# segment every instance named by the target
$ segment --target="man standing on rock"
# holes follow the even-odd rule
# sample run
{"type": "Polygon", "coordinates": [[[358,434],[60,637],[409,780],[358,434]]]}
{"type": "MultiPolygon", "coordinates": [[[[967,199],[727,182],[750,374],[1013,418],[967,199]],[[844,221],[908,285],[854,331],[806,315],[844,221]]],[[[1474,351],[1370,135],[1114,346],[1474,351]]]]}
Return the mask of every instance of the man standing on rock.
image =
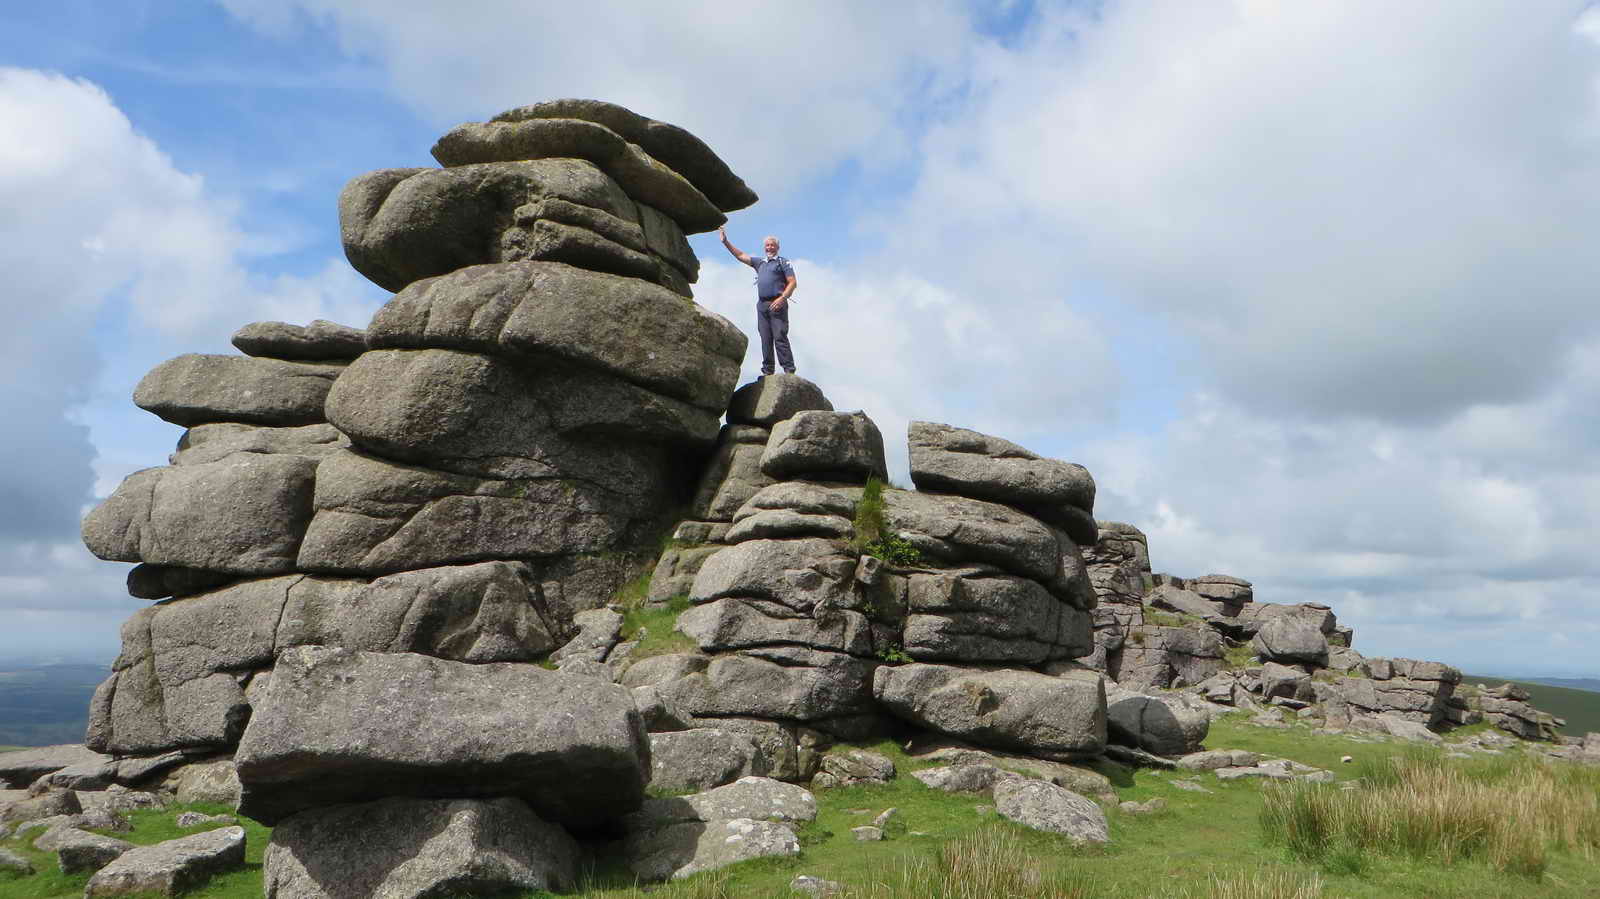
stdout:
{"type": "Polygon", "coordinates": [[[795,366],[788,336],[788,305],[797,283],[792,266],[787,259],[778,255],[779,241],[774,235],[765,237],[763,243],[765,255],[763,259],[755,259],[734,247],[728,240],[724,228],[718,228],[723,246],[738,260],[756,270],[758,294],[757,310],[758,330],[762,345],[762,375],[774,374],[774,348],[778,363],[786,373],[795,374],[795,366]]]}

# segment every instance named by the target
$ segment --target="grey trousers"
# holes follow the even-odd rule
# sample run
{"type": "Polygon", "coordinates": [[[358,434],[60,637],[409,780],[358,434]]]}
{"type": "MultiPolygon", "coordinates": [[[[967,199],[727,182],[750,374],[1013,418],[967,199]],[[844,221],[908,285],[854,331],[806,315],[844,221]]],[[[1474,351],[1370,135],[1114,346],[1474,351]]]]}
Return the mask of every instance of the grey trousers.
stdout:
{"type": "Polygon", "coordinates": [[[788,334],[788,302],[775,312],[771,308],[771,301],[758,299],[757,310],[758,330],[762,345],[762,374],[774,373],[774,350],[776,350],[777,362],[785,372],[795,373],[795,366],[788,334]]]}

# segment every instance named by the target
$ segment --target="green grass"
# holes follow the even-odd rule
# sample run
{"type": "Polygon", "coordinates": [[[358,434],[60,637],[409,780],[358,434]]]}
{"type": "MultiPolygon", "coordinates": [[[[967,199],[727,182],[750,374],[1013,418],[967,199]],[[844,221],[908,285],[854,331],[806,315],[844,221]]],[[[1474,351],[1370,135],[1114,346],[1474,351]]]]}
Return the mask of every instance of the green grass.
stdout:
{"type": "Polygon", "coordinates": [[[1600,693],[1584,690],[1520,681],[1509,681],[1503,678],[1493,678],[1470,675],[1463,675],[1463,683],[1491,687],[1495,687],[1505,683],[1512,683],[1527,690],[1531,698],[1529,702],[1536,708],[1566,720],[1567,724],[1558,731],[1563,734],[1580,737],[1587,732],[1600,732],[1600,693]]]}
{"type": "Polygon", "coordinates": [[[642,628],[645,632],[645,637],[630,656],[632,662],[658,655],[695,651],[698,647],[692,639],[674,630],[678,615],[689,607],[688,597],[680,595],[670,598],[665,605],[656,607],[638,606],[625,613],[622,635],[624,641],[633,639],[642,628]]]}
{"type": "MultiPolygon", "coordinates": [[[[162,809],[137,810],[125,816],[135,829],[130,833],[95,831],[139,845],[151,845],[228,825],[210,825],[188,829],[177,828],[175,821],[178,814],[185,811],[234,815],[246,831],[245,867],[213,879],[204,889],[185,894],[188,899],[258,899],[262,894],[262,860],[270,835],[270,829],[252,820],[238,816],[226,805],[199,803],[162,809]]],[[[77,899],[82,896],[90,874],[67,875],[60,872],[54,853],[36,850],[30,843],[43,832],[28,833],[26,842],[15,839],[0,841],[0,846],[19,852],[31,861],[37,873],[29,877],[10,877],[0,873],[0,899],[77,899]]]]}
{"type": "MultiPolygon", "coordinates": [[[[614,855],[595,858],[580,896],[621,899],[756,899],[794,896],[787,885],[799,873],[846,883],[855,899],[898,897],[1209,897],[1215,899],[1450,897],[1469,899],[1527,895],[1573,897],[1600,895],[1600,866],[1594,862],[1594,832],[1581,805],[1600,795],[1600,770],[1561,765],[1544,768],[1534,755],[1513,751],[1489,761],[1419,756],[1405,744],[1318,733],[1301,724],[1277,730],[1253,727],[1237,713],[1214,721],[1206,748],[1246,749],[1326,768],[1345,782],[1365,777],[1369,785],[1347,794],[1334,784],[1319,794],[1367,798],[1366,807],[1393,804],[1379,791],[1400,789],[1408,770],[1445,772],[1468,787],[1502,791],[1495,812],[1544,840],[1544,860],[1539,872],[1497,867],[1491,854],[1411,850],[1397,837],[1401,851],[1355,849],[1336,842],[1312,859],[1290,849],[1286,825],[1264,812],[1270,797],[1286,791],[1259,781],[1219,782],[1211,773],[1108,769],[1119,800],[1165,799],[1166,809],[1146,816],[1107,812],[1112,842],[1104,847],[1075,847],[1062,838],[1021,828],[996,816],[987,796],[942,793],[921,786],[908,772],[935,763],[913,760],[889,740],[866,747],[894,759],[900,775],[889,784],[817,791],[819,818],[801,829],[801,857],[760,860],[666,885],[641,887],[614,855]],[[849,831],[891,806],[900,809],[885,843],[857,843],[849,831]],[[1181,791],[1173,781],[1193,778],[1211,793],[1181,791]],[[1527,788],[1528,779],[1546,778],[1546,786],[1527,788]]],[[[84,879],[52,874],[0,882],[3,899],[60,899],[81,895],[84,879]]],[[[227,876],[198,895],[210,899],[241,899],[260,896],[259,866],[227,876]]],[[[172,811],[136,813],[135,842],[148,843],[177,836],[172,811]]],[[[268,831],[248,822],[251,865],[258,865],[268,831]]],[[[33,856],[41,871],[53,871],[53,859],[42,853],[33,856]]]]}
{"type": "Polygon", "coordinates": [[[1353,871],[1366,870],[1371,855],[1381,854],[1451,865],[1459,861],[1482,863],[1500,873],[1519,875],[1534,883],[1542,880],[1554,852],[1573,853],[1591,861],[1600,847],[1600,769],[1506,757],[1445,764],[1437,750],[1423,750],[1361,764],[1361,788],[1351,791],[1306,783],[1269,784],[1261,815],[1264,832],[1299,858],[1353,871]]]}

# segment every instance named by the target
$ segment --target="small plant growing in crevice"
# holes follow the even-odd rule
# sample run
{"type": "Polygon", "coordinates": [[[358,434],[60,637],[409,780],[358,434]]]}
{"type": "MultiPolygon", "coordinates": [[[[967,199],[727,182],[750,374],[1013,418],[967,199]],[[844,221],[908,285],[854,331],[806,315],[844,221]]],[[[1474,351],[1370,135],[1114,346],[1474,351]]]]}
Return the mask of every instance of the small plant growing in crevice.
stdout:
{"type": "Polygon", "coordinates": [[[888,533],[884,517],[884,481],[873,476],[868,480],[856,505],[853,524],[855,532],[854,548],[860,553],[876,557],[892,565],[903,566],[915,565],[921,561],[920,552],[910,542],[895,534],[888,533]]]}
{"type": "Polygon", "coordinates": [[[903,646],[899,644],[891,644],[878,648],[877,653],[878,658],[886,663],[894,665],[909,663],[913,660],[904,650],[903,646]]]}

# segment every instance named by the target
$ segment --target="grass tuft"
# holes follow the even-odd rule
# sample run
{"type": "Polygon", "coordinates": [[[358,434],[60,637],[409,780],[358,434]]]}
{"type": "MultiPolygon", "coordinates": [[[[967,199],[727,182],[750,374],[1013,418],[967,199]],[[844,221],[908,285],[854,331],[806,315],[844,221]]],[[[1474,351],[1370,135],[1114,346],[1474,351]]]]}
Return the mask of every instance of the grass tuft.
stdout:
{"type": "Polygon", "coordinates": [[[853,899],[895,899],[912,896],[930,899],[992,899],[996,897],[1038,897],[1042,899],[1087,899],[1098,894],[1088,876],[1065,870],[1061,862],[1071,856],[1043,855],[1022,843],[1010,829],[997,827],[946,842],[931,853],[906,855],[889,873],[886,879],[845,894],[853,899]]]}
{"type": "Polygon", "coordinates": [[[1361,787],[1348,791],[1325,785],[1298,783],[1266,785],[1261,821],[1264,834],[1303,860],[1324,864],[1329,872],[1362,868],[1349,854],[1397,856],[1449,865],[1462,861],[1481,861],[1501,872],[1538,880],[1545,873],[1551,851],[1572,852],[1591,860],[1600,845],[1600,770],[1513,757],[1449,764],[1436,752],[1412,752],[1395,757],[1365,761],[1359,768],[1361,787]]]}

